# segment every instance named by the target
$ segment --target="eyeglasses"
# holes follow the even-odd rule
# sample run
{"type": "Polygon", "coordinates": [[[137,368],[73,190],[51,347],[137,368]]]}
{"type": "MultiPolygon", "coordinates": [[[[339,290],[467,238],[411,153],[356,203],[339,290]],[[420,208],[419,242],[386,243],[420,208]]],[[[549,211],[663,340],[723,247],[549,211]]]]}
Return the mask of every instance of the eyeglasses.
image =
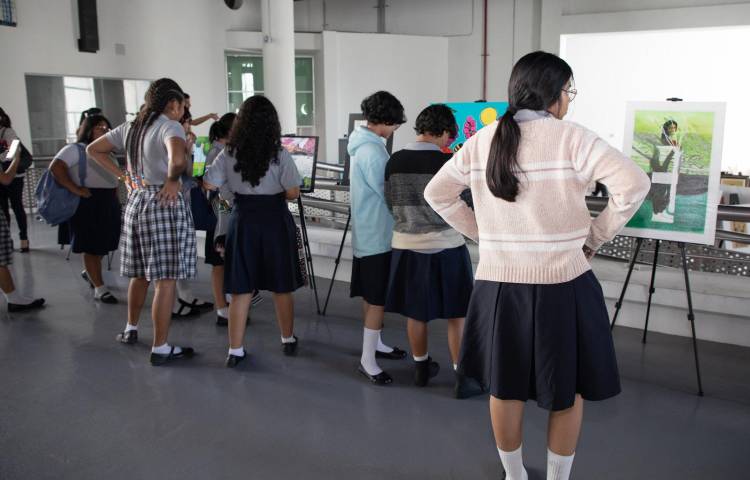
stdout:
{"type": "Polygon", "coordinates": [[[108,131],[110,128],[106,125],[98,125],[94,127],[95,130],[99,130],[108,131]]]}
{"type": "Polygon", "coordinates": [[[569,101],[573,101],[578,93],[577,89],[573,88],[569,88],[571,89],[563,89],[562,91],[566,92],[567,93],[569,97],[569,101]]]}

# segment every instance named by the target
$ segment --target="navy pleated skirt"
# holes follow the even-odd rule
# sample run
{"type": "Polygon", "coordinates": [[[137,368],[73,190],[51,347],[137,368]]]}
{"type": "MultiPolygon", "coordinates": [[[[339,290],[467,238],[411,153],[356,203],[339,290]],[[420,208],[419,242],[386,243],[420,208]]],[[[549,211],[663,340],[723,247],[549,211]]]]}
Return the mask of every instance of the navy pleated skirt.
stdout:
{"type": "Polygon", "coordinates": [[[286,293],[294,291],[303,285],[303,279],[298,260],[296,237],[296,227],[283,194],[277,195],[235,195],[235,203],[229,221],[225,245],[225,292],[232,294],[250,293],[256,290],[266,290],[277,293],[286,293]]]}
{"type": "Polygon", "coordinates": [[[352,271],[350,287],[350,297],[362,297],[368,304],[378,306],[384,306],[388,284],[392,252],[388,252],[361,257],[354,256],[352,262],[352,271]]]}
{"type": "Polygon", "coordinates": [[[77,253],[83,253],[102,256],[118,249],[120,240],[122,219],[120,203],[115,188],[90,188],[91,198],[81,198],[77,210],[69,222],[72,233],[72,252],[77,253]]]}
{"type": "Polygon", "coordinates": [[[608,316],[601,287],[593,272],[588,271],[572,281],[549,285],[520,284],[477,281],[474,287],[467,317],[460,355],[459,372],[475,379],[495,397],[505,400],[535,400],[540,407],[554,411],[567,409],[573,405],[577,392],[587,401],[605,400],[620,393],[619,376],[608,316]]]}
{"type": "Polygon", "coordinates": [[[390,273],[385,305],[385,311],[400,314],[413,319],[425,322],[438,318],[448,319],[465,317],[468,307],[474,281],[470,257],[467,247],[465,245],[430,254],[420,253],[409,250],[394,249],[391,261],[390,273]]]}

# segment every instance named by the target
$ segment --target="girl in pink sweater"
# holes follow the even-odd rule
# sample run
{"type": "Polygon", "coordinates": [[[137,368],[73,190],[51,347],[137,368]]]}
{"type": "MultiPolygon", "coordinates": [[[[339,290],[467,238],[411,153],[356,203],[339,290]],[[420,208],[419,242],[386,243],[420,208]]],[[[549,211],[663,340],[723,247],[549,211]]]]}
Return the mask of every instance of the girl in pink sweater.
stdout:
{"type": "Polygon", "coordinates": [[[532,399],[549,412],[548,447],[548,479],[568,479],[582,422],[583,400],[604,400],[620,393],[618,370],[602,290],[588,263],[599,247],[616,235],[638,208],[651,186],[647,177],[633,162],[586,128],[562,120],[575,94],[572,71],[566,61],[546,52],[533,52],[520,59],[510,75],[508,112],[497,122],[482,129],[440,170],[425,189],[425,199],[452,227],[479,243],[480,259],[466,321],[458,372],[478,380],[490,394],[490,412],[497,446],[508,480],[528,479],[522,460],[522,421],[525,401],[532,399]],[[587,186],[597,180],[611,192],[608,207],[592,221],[585,200],[587,186]],[[467,186],[471,189],[475,210],[471,210],[459,196],[467,186]]]}

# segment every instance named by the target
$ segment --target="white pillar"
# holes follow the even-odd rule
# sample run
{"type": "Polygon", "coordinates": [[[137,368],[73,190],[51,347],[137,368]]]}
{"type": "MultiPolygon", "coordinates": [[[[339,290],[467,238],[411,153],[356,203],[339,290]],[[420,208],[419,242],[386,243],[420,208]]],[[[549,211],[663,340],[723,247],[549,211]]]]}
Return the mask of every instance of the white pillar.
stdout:
{"type": "Polygon", "coordinates": [[[295,72],[294,18],[293,0],[261,0],[262,24],[262,29],[264,37],[263,56],[264,80],[264,95],[271,100],[277,109],[281,125],[282,134],[297,134],[296,115],[295,72]]]}

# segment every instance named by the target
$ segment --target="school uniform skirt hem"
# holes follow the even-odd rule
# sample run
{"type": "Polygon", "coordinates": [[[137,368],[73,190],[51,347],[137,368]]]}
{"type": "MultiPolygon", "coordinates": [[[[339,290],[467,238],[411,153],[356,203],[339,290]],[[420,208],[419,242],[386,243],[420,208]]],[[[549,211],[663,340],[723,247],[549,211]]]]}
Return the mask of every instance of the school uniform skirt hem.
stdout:
{"type": "Polygon", "coordinates": [[[426,322],[436,319],[462,318],[466,315],[474,281],[470,256],[466,245],[447,249],[431,254],[419,253],[411,250],[393,249],[388,287],[385,304],[385,311],[400,314],[415,320],[426,322]]]}
{"type": "Polygon", "coordinates": [[[354,256],[352,262],[352,270],[350,288],[350,298],[361,297],[370,305],[379,306],[385,305],[392,254],[392,251],[361,257],[354,256]]]}
{"type": "Polygon", "coordinates": [[[458,370],[462,374],[477,380],[485,391],[500,399],[525,401],[534,399],[540,407],[552,411],[564,410],[573,406],[576,394],[589,401],[601,401],[615,396],[621,392],[616,358],[602,288],[593,273],[589,271],[571,281],[559,284],[545,285],[502,283],[480,280],[475,283],[467,315],[458,370]]]}
{"type": "Polygon", "coordinates": [[[121,209],[115,188],[90,188],[91,198],[81,198],[77,209],[70,221],[70,229],[72,233],[71,245],[73,253],[83,253],[93,255],[103,256],[118,249],[121,232],[121,209]]]}

